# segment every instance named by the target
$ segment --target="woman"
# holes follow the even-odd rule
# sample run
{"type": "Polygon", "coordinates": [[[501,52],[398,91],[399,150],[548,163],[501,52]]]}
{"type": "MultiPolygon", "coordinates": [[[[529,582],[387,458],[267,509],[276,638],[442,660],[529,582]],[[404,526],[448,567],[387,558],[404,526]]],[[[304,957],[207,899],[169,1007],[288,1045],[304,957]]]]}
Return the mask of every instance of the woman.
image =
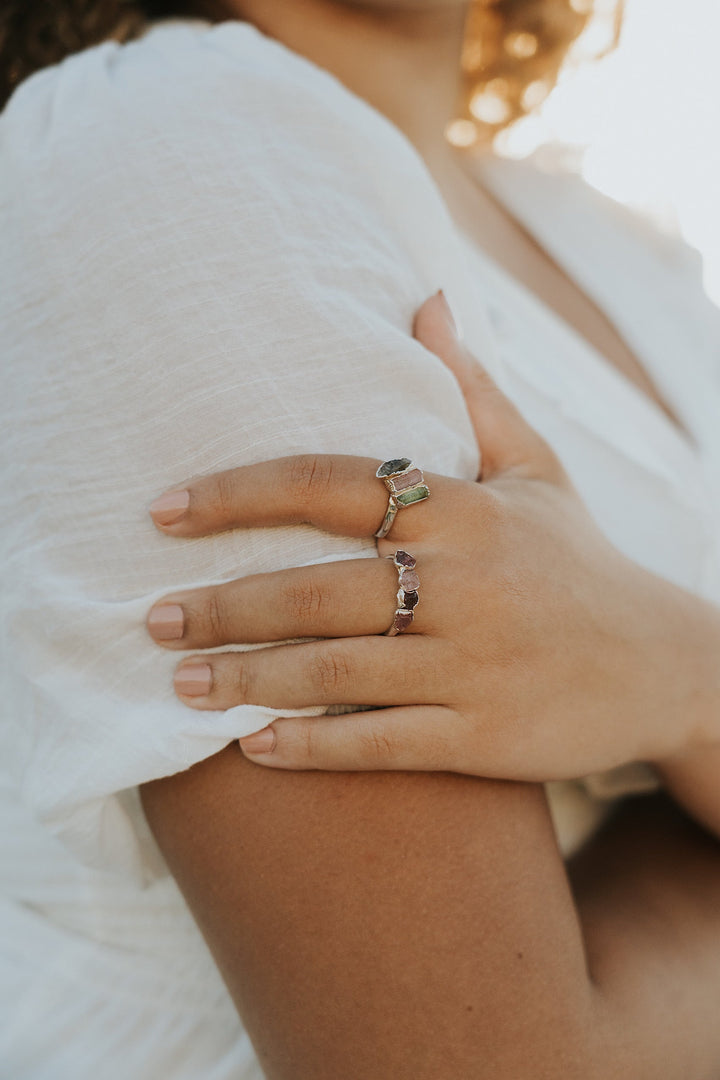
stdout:
{"type": "MultiPolygon", "coordinates": [[[[248,626],[196,591],[198,622],[186,590],[261,572],[348,559],[347,624],[326,623],[329,634],[374,634],[397,570],[378,561],[371,534],[388,494],[361,466],[322,499],[305,456],[287,472],[227,471],[285,455],[342,453],[380,461],[405,452],[428,471],[431,499],[401,511],[386,542],[411,547],[421,581],[416,630],[380,644],[398,648],[399,705],[415,704],[404,658],[423,636],[464,695],[473,649],[437,651],[450,632],[440,600],[445,589],[480,595],[478,571],[498,557],[480,535],[477,565],[464,546],[460,581],[451,559],[479,526],[463,496],[449,515],[447,476],[470,482],[478,475],[477,445],[457,384],[437,353],[463,377],[462,358],[439,299],[408,332],[422,298],[442,286],[462,320],[466,340],[553,446],[616,550],[592,526],[553,457],[504,405],[481,408],[484,482],[472,496],[498,508],[496,538],[517,522],[507,570],[528,557],[535,476],[557,512],[545,517],[542,582],[559,581],[578,550],[592,553],[563,611],[582,613],[582,596],[608,595],[612,618],[597,627],[601,639],[617,622],[621,592],[648,603],[626,605],[627,641],[644,642],[650,618],[674,612],[648,652],[662,690],[643,677],[640,657],[592,671],[584,762],[600,769],[659,748],[658,760],[683,755],[685,731],[674,730],[689,696],[698,733],[712,727],[715,610],[691,593],[714,599],[717,534],[712,532],[714,326],[680,253],[659,249],[576,183],[486,162],[482,183],[526,206],[576,241],[582,223],[614,318],[605,317],[549,259],[445,151],[440,132],[454,100],[466,9],[455,3],[361,7],[275,0],[217,11],[258,25],[170,22],[127,46],[102,45],[22,83],[2,115],[3,205],[11,278],[1,292],[10,357],[2,432],[14,470],[4,488],[6,593],[13,633],[6,683],[15,721],[7,781],[13,855],[4,950],[15,966],[6,991],[5,1058],[11,1075],[52,1075],[329,1077],[716,1076],[720,874],[716,845],[664,802],[631,803],[564,870],[542,787],[442,773],[271,771],[245,760],[231,740],[288,713],[300,675],[269,710],[241,672],[229,710],[191,710],[171,693],[175,654],[147,646],[146,611],[162,599],[182,609],[149,621],[157,636],[196,649],[320,628],[273,620],[275,578],[237,588],[248,626]],[[214,515],[195,515],[202,484],[190,484],[190,518],[157,519],[168,535],[159,539],[141,507],[183,477],[223,471],[225,482],[205,481],[214,515]],[[147,816],[252,1036],[256,1058],[145,826],[134,789],[142,783],[147,816]],[[607,669],[619,704],[616,737],[601,738],[607,708],[593,715],[607,669]],[[673,728],[660,739],[651,723],[638,741],[622,735],[651,709],[673,728]],[[624,319],[614,290],[620,263],[634,284],[624,319]],[[228,477],[250,492],[273,513],[253,517],[228,477]],[[648,378],[613,325],[618,323],[653,368],[648,378]],[[672,359],[692,348],[694,367],[672,378],[672,359]],[[177,538],[231,525],[253,526],[182,543],[177,538]],[[320,524],[264,531],[259,525],[300,519],[320,524]],[[486,255],[508,261],[523,290],[486,255]],[[654,317],[630,334],[646,304],[654,317]],[[467,235],[453,231],[446,204],[467,235]]],[[[459,737],[443,766],[497,774],[574,775],[579,761],[537,760],[538,741],[511,768],[500,722],[496,769],[459,737]]],[[[468,642],[496,647],[499,697],[520,685],[496,641],[507,616],[507,588],[493,613],[468,611],[468,642]]],[[[313,670],[333,702],[345,667],[319,663],[313,670]]],[[[311,616],[317,578],[284,590],[311,616]]],[[[515,593],[519,626],[528,602],[523,574],[515,593]]],[[[578,633],[562,638],[566,656],[586,640],[578,633]]],[[[549,703],[560,690],[556,671],[543,689],[549,703]]]]}

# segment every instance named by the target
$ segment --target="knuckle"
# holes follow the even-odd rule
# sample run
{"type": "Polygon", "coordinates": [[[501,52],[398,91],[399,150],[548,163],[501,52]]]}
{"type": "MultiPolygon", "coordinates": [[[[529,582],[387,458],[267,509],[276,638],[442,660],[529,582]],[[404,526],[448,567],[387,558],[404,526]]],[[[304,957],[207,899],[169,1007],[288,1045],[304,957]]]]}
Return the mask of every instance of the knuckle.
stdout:
{"type": "Polygon", "coordinates": [[[386,731],[371,726],[361,738],[362,754],[363,760],[374,765],[381,765],[391,760],[396,756],[397,750],[396,741],[386,731]]]}
{"type": "Polygon", "coordinates": [[[234,476],[231,471],[218,473],[215,477],[215,486],[214,495],[215,509],[219,517],[223,520],[233,520],[235,511],[236,495],[234,476]]]}
{"type": "Polygon", "coordinates": [[[283,599],[284,605],[295,624],[301,625],[314,622],[327,613],[329,602],[329,598],[323,589],[311,578],[293,580],[287,585],[283,599]]]}
{"type": "Polygon", "coordinates": [[[289,459],[287,480],[291,495],[294,500],[302,505],[317,501],[329,490],[332,482],[332,464],[330,458],[321,455],[305,454],[289,459]]]}
{"type": "Polygon", "coordinates": [[[260,704],[260,702],[254,700],[254,690],[256,682],[252,672],[250,664],[244,659],[236,659],[235,664],[233,683],[234,690],[238,703],[245,704],[260,704]]]}
{"type": "Polygon", "coordinates": [[[320,693],[324,697],[330,697],[334,695],[341,698],[350,687],[352,676],[349,660],[342,652],[336,650],[319,652],[312,660],[310,664],[309,677],[313,691],[320,693]]]}
{"type": "Polygon", "coordinates": [[[205,618],[209,637],[213,642],[220,643],[224,643],[226,634],[227,624],[226,614],[224,608],[219,592],[213,590],[207,597],[205,609],[205,618]]]}
{"type": "Polygon", "coordinates": [[[314,757],[315,743],[312,725],[306,722],[300,725],[296,733],[296,750],[298,758],[306,763],[313,761],[314,757]]]}

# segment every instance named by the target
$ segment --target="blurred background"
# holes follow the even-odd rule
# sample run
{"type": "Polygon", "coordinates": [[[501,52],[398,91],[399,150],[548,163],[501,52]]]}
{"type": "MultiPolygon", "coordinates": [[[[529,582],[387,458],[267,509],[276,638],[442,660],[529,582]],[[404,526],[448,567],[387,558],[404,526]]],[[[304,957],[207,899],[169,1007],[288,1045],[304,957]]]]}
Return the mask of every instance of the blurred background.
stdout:
{"type": "MultiPolygon", "coordinates": [[[[662,228],[678,230],[704,257],[706,291],[720,303],[720,0],[627,0],[619,46],[602,60],[589,62],[613,40],[615,0],[594,0],[598,14],[577,43],[558,84],[533,115],[521,121],[499,138],[498,149],[509,156],[524,157],[549,139],[572,146],[581,172],[590,183],[616,199],[649,213],[662,228]]],[[[584,0],[572,0],[581,8],[584,0]]]]}

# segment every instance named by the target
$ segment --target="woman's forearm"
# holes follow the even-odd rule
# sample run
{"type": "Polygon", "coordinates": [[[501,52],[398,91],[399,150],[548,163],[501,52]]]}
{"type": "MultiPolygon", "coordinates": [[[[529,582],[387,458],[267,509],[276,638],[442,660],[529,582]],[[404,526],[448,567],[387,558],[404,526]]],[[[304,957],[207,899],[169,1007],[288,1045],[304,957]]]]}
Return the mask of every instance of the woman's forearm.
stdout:
{"type": "Polygon", "coordinates": [[[716,606],[684,591],[662,583],[663,590],[670,598],[670,607],[665,609],[667,617],[658,619],[658,637],[664,641],[665,659],[660,658],[658,674],[667,686],[668,701],[674,702],[677,729],[683,729],[684,739],[671,738],[672,752],[654,761],[668,790],[676,802],[692,817],[716,836],[720,838],[720,611],[716,606]]]}

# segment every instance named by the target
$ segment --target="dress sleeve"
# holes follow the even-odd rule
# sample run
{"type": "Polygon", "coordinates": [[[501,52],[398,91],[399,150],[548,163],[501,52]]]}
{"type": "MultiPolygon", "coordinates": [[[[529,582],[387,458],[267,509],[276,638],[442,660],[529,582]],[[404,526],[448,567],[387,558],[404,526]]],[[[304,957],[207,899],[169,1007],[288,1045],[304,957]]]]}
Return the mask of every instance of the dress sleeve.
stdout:
{"type": "Polygon", "coordinates": [[[0,119],[0,331],[3,360],[0,495],[4,704],[9,727],[5,768],[36,817],[86,861],[147,876],[150,857],[134,790],[142,782],[184,769],[266,723],[271,711],[250,705],[223,713],[198,713],[180,705],[171,689],[177,657],[154,646],[143,626],[149,605],[165,592],[292,565],[376,554],[373,542],[343,540],[306,527],[237,531],[206,539],[179,542],[157,534],[146,510],[154,496],[189,477],[286,454],[315,451],[391,457],[409,453],[429,469],[469,478],[477,474],[477,451],[459,390],[444,366],[410,337],[413,312],[430,292],[445,287],[464,319],[476,318],[461,298],[461,254],[442,202],[417,157],[399,133],[329,77],[242,24],[160,26],[134,45],[105,44],[33,77],[17,91],[0,119]]]}

